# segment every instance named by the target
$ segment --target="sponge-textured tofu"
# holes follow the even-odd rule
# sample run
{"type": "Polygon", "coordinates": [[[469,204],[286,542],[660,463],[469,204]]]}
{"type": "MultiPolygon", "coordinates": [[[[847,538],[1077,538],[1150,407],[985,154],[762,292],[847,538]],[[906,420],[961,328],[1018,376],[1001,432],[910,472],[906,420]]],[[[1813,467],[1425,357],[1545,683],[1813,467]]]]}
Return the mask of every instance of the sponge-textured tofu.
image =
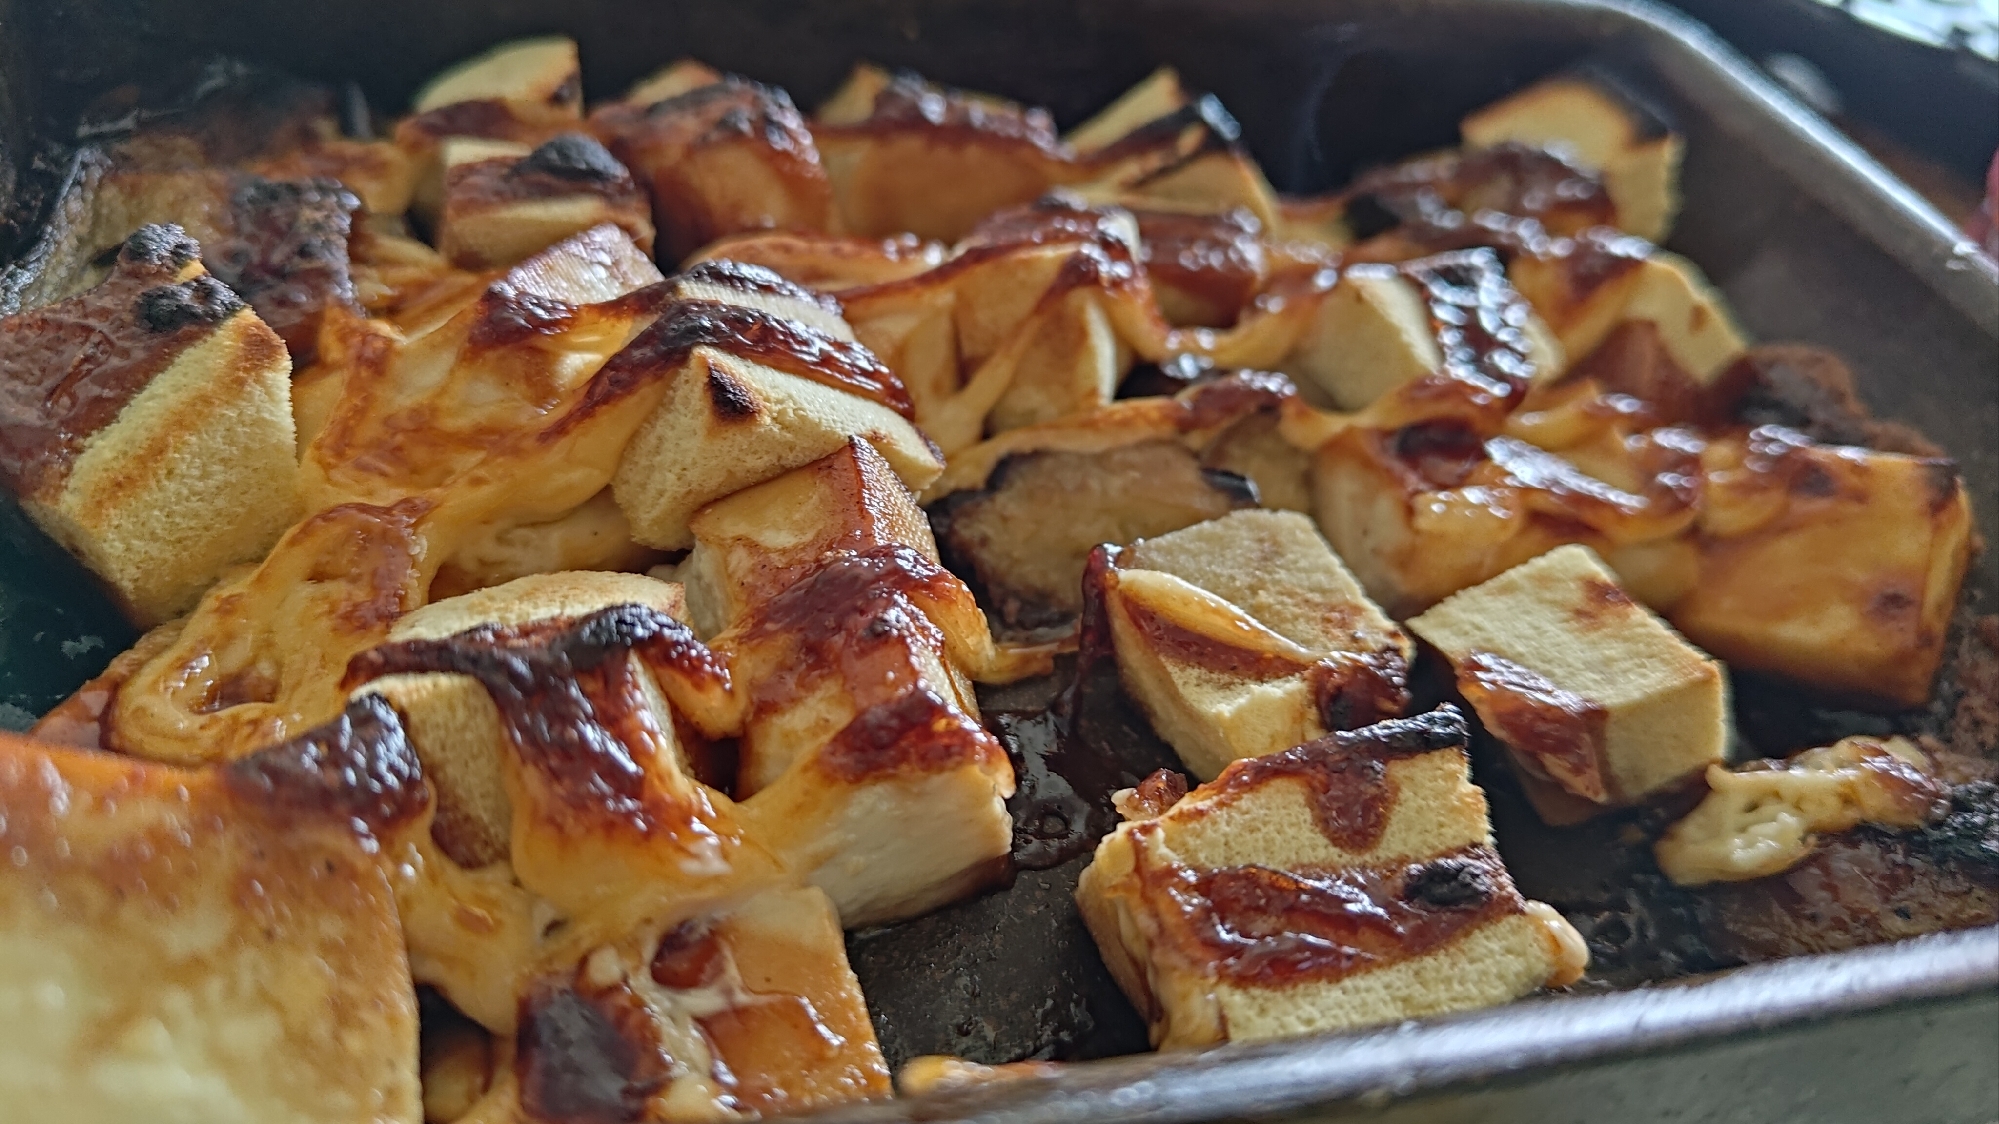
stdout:
{"type": "Polygon", "coordinates": [[[982,887],[997,877],[1011,843],[1012,825],[1003,802],[1014,790],[1013,772],[1002,745],[978,723],[978,706],[965,670],[980,658],[986,635],[983,616],[965,585],[913,546],[896,544],[828,553],[810,572],[758,606],[713,643],[729,660],[733,686],[745,709],[736,789],[746,824],[798,873],[830,894],[849,928],[908,918],[982,887]]]}
{"type": "Polygon", "coordinates": [[[1734,664],[1788,675],[1820,687],[1902,706],[1920,706],[1928,699],[1970,556],[1973,524],[1959,469],[1952,461],[1811,443],[1795,432],[1763,426],[1740,441],[1715,442],[1704,458],[1710,473],[1701,526],[1699,572],[1688,593],[1663,610],[1697,644],[1734,664]]]}
{"type": "Polygon", "coordinates": [[[590,117],[591,128],[628,164],[651,192],[662,263],[674,263],[719,237],[753,230],[827,231],[832,218],[833,191],[811,132],[784,90],[730,76],[658,101],[627,100],[597,109],[590,117]]]}
{"type": "Polygon", "coordinates": [[[1365,595],[1307,518],[1297,513],[1244,510],[1154,538],[1135,541],[1096,574],[1122,681],[1154,726],[1198,778],[1211,780],[1232,760],[1278,752],[1334,729],[1365,725],[1398,714],[1407,703],[1406,676],[1412,643],[1365,595]]]}
{"type": "MultiPolygon", "coordinates": [[[[447,855],[469,869],[507,858],[513,816],[502,773],[507,740],[500,713],[480,681],[462,674],[436,673],[386,676],[360,687],[361,694],[381,694],[395,705],[436,794],[437,808],[433,834],[447,855]]],[[[687,615],[682,587],[639,575],[601,572],[565,572],[525,577],[472,593],[433,602],[405,616],[389,630],[386,641],[437,640],[483,626],[507,627],[575,617],[620,604],[643,605],[678,618],[687,615]]]]}
{"type": "Polygon", "coordinates": [[[647,929],[596,948],[577,965],[551,973],[527,990],[512,1059],[475,1112],[476,1119],[555,1118],[585,1105],[599,1113],[591,1119],[660,1120],[757,1118],[887,1095],[891,1085],[857,981],[848,967],[838,921],[823,893],[808,889],[761,894],[722,911],[647,929]]]}
{"type": "Polygon", "coordinates": [[[894,75],[863,65],[819,113],[811,129],[823,156],[842,230],[875,238],[909,231],[920,237],[956,241],[987,215],[1002,208],[1028,203],[1073,174],[1047,112],[976,94],[934,86],[912,75],[894,75]]]}
{"type": "Polygon", "coordinates": [[[1323,301],[1314,322],[1282,364],[1282,370],[1320,386],[1340,410],[1361,410],[1398,386],[1435,373],[1465,374],[1523,383],[1546,381],[1560,374],[1566,363],[1559,342],[1507,280],[1497,257],[1487,250],[1454,251],[1392,266],[1367,264],[1349,267],[1323,301]]]}
{"type": "Polygon", "coordinates": [[[421,113],[460,103],[493,99],[573,110],[582,102],[580,64],[576,42],[564,37],[553,36],[508,42],[460,63],[429,81],[413,99],[413,111],[421,113]]]}
{"type": "Polygon", "coordinates": [[[464,849],[466,841],[501,834],[505,861],[469,868],[480,856],[419,850],[399,891],[418,977],[439,987],[459,1008],[497,1033],[514,1031],[517,993],[533,958],[574,961],[593,947],[660,918],[709,911],[764,889],[795,883],[779,860],[745,832],[734,802],[699,779],[715,772],[705,753],[709,738],[736,725],[726,666],[675,619],[639,598],[674,603],[674,590],[624,575],[598,575],[575,584],[553,579],[467,595],[421,624],[449,635],[391,641],[354,658],[343,681],[350,690],[383,683],[383,694],[412,706],[412,740],[456,801],[456,819],[432,824],[424,839],[464,849]],[[491,704],[479,708],[451,676],[475,680],[491,704]],[[557,617],[545,614],[614,598],[611,607],[557,617]],[[511,626],[491,619],[504,613],[530,619],[511,626]]]}
{"type": "Polygon", "coordinates": [[[438,251],[459,268],[478,270],[509,266],[564,239],[604,223],[613,223],[630,235],[641,250],[651,253],[654,233],[647,197],[629,171],[594,139],[578,132],[562,133],[522,156],[497,155],[475,159],[453,159],[460,145],[447,141],[443,207],[436,222],[435,239],[438,251]]]}
{"type": "Polygon", "coordinates": [[[398,916],[376,833],[409,816],[421,801],[421,776],[391,726],[357,740],[280,745],[232,766],[195,771],[0,736],[0,844],[13,858],[0,871],[0,1087],[10,1119],[102,1124],[144,1119],[249,1124],[268,1122],[416,1124],[422,1119],[417,1072],[417,1011],[398,916]]]}
{"type": "MultiPolygon", "coordinates": [[[[1625,593],[1614,576],[1586,546],[1563,546],[1473,588],[1457,593],[1408,622],[1409,628],[1451,660],[1460,689],[1490,731],[1503,742],[1525,772],[1593,805],[1608,807],[1638,802],[1724,759],[1728,729],[1726,686],[1722,668],[1625,593]]],[[[1550,802],[1536,800],[1546,817],[1550,802]]]]}
{"type": "Polygon", "coordinates": [[[1579,73],[1553,77],[1472,113],[1461,122],[1461,133],[1467,146],[1484,148],[1510,141],[1563,147],[1586,167],[1599,171],[1616,208],[1619,228],[1654,242],[1664,242],[1679,208],[1678,171],[1684,143],[1651,112],[1602,74],[1579,73]]]}
{"type": "Polygon", "coordinates": [[[283,342],[233,292],[200,268],[198,246],[174,226],[147,226],[128,239],[109,278],[97,289],[0,321],[0,476],[18,494],[27,513],[110,585],[136,621],[153,625],[185,611],[228,566],[258,560],[297,515],[299,504],[289,359],[283,342]]]}
{"type": "Polygon", "coordinates": [[[738,622],[754,606],[763,603],[801,579],[834,550],[862,551],[889,545],[909,546],[934,564],[938,559],[930,525],[908,489],[870,444],[857,437],[826,457],[705,506],[690,521],[696,546],[677,572],[687,589],[688,619],[703,636],[712,636],[738,622]]]}
{"type": "Polygon", "coordinates": [[[647,331],[659,353],[651,359],[670,372],[663,401],[630,440],[613,481],[614,496],[630,518],[637,540],[666,550],[692,546],[688,519],[703,505],[834,452],[855,436],[868,440],[911,488],[923,488],[943,470],[942,459],[909,420],[907,398],[898,379],[865,350],[800,321],[778,318],[749,304],[678,304],[647,331]]]}
{"type": "Polygon", "coordinates": [[[1154,1046],[1175,1047],[1263,1039],[1364,1026],[1506,1002],[1544,985],[1561,987],[1580,977],[1588,956],[1580,936],[1552,909],[1520,898],[1493,846],[1482,792],[1469,783],[1464,719],[1450,709],[1328,736],[1273,756],[1234,762],[1215,780],[1187,794],[1177,775],[1161,773],[1118,799],[1127,822],[1104,839],[1078,884],[1077,902],[1112,974],[1148,1021],[1154,1046]]]}

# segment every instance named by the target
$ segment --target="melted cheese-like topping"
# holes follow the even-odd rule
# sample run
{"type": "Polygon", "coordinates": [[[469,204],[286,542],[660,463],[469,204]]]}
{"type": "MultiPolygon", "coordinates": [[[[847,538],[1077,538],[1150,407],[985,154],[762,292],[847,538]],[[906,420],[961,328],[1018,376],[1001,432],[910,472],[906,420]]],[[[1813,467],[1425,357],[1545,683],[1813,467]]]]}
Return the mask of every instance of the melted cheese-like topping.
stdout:
{"type": "Polygon", "coordinates": [[[1816,833],[1845,831],[1864,823],[1909,828],[1925,824],[1944,792],[1922,752],[1900,736],[1883,740],[1856,736],[1796,755],[1775,768],[1760,764],[1737,771],[1711,765],[1706,775],[1710,793],[1695,810],[1671,827],[1655,846],[1660,869],[1681,886],[1753,879],[1782,873],[1809,855],[1816,833]]]}

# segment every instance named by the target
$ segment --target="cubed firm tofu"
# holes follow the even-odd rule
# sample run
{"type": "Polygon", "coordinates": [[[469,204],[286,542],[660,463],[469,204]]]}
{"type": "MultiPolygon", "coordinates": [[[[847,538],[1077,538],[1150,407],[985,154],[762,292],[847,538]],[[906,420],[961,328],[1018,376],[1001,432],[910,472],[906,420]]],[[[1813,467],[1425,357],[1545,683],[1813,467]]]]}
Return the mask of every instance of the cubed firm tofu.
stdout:
{"type": "Polygon", "coordinates": [[[1588,952],[1573,928],[1548,906],[1521,899],[1493,846],[1482,791],[1469,783],[1463,717],[1450,708],[1328,736],[1276,755],[1233,763],[1215,780],[1188,793],[1177,775],[1161,773],[1118,797],[1127,822],[1102,841],[1076,892],[1081,912],[1113,974],[1148,1022],[1153,1043],[1162,1048],[1265,1039],[1364,1026],[1506,1002],[1543,986],[1564,986],[1581,976],[1588,952]]]}
{"type": "Polygon", "coordinates": [[[1633,804],[1723,760],[1729,735],[1724,669],[1624,592],[1615,576],[1587,546],[1563,546],[1448,598],[1408,622],[1408,627],[1452,662],[1459,688],[1486,726],[1511,752],[1539,812],[1552,822],[1574,822],[1607,808],[1633,804]]]}
{"type": "Polygon", "coordinates": [[[1405,707],[1410,640],[1367,597],[1307,517],[1293,512],[1245,510],[1132,544],[1096,574],[1120,674],[1127,691],[1195,776],[1211,780],[1232,760],[1282,751],[1334,728],[1350,728],[1397,715],[1405,707]]]}

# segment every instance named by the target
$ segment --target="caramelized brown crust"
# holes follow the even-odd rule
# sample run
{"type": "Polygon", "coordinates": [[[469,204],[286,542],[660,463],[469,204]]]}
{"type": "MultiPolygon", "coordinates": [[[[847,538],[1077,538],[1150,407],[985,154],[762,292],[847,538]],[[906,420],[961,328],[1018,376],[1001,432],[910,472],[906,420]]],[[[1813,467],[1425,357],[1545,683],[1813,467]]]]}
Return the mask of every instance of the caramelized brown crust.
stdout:
{"type": "Polygon", "coordinates": [[[1384,868],[1348,867],[1321,871],[1242,866],[1197,870],[1150,855],[1150,841],[1142,832],[1132,839],[1145,899],[1170,906],[1160,910],[1163,935],[1189,963],[1205,965],[1212,976],[1236,984],[1265,987],[1338,979],[1429,954],[1473,930],[1526,908],[1495,850],[1480,845],[1418,863],[1384,868]]]}
{"type": "Polygon", "coordinates": [[[571,620],[559,619],[518,626],[489,625],[442,640],[405,640],[362,652],[349,663],[342,687],[350,690],[385,675],[434,672],[465,674],[480,682],[495,703],[515,753],[537,770],[547,790],[583,821],[620,822],[641,836],[685,832],[689,807],[648,782],[647,764],[668,744],[668,734],[657,726],[637,672],[640,665],[659,673],[670,696],[707,708],[728,691],[729,672],[683,624],[651,608],[623,604],[571,620]]]}
{"type": "Polygon", "coordinates": [[[676,262],[719,237],[755,229],[827,229],[832,193],[812,135],[785,91],[731,76],[648,106],[619,102],[591,113],[590,126],[645,183],[651,192],[662,261],[676,262]],[[755,166],[758,182],[750,185],[740,178],[745,165],[755,166]]]}
{"type": "Polygon", "coordinates": [[[1324,837],[1346,851],[1361,853],[1372,849],[1386,829],[1398,795],[1386,763],[1395,758],[1453,748],[1464,750],[1469,742],[1469,726],[1457,708],[1447,705],[1419,716],[1381,721],[1358,730],[1336,732],[1277,754],[1232,762],[1216,780],[1201,788],[1213,808],[1221,808],[1281,776],[1301,779],[1311,793],[1315,819],[1324,837]]]}
{"type": "Polygon", "coordinates": [[[205,274],[187,275],[200,249],[178,226],[148,226],[135,233],[120,251],[111,276],[100,285],[70,300],[0,320],[0,465],[0,481],[21,495],[48,498],[59,488],[88,439],[115,419],[127,404],[184,351],[245,307],[243,301],[219,280],[205,274]]]}
{"type": "Polygon", "coordinates": [[[753,610],[729,643],[736,649],[780,645],[791,654],[783,660],[763,660],[771,670],[744,687],[750,716],[791,707],[829,682],[838,684],[848,697],[854,716],[815,758],[814,767],[842,782],[855,783],[874,777],[939,771],[976,761],[1003,761],[1005,751],[985,729],[937,694],[948,686],[925,682],[911,651],[945,652],[950,641],[930,614],[965,599],[964,586],[954,575],[905,545],[882,545],[858,552],[834,551],[811,574],[753,610]]]}
{"type": "Polygon", "coordinates": [[[1141,244],[1141,258],[1169,323],[1228,328],[1263,286],[1269,268],[1259,220],[1245,208],[1218,215],[1149,211],[1136,212],[1141,244]]]}
{"type": "Polygon", "coordinates": [[[221,240],[201,249],[206,267],[248,302],[286,344],[297,367],[310,362],[317,350],[320,324],[330,309],[359,311],[349,265],[348,240],[360,199],[335,180],[323,179],[283,182],[251,176],[235,177],[230,200],[230,228],[221,240]]]}

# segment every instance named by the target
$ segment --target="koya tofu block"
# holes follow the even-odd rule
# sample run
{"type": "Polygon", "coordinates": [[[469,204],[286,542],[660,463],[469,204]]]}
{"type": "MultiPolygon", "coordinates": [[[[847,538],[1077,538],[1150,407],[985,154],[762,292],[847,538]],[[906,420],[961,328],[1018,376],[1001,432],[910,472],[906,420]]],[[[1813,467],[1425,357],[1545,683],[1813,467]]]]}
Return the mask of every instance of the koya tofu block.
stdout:
{"type": "MultiPolygon", "coordinates": [[[[1409,628],[1451,661],[1461,691],[1489,730],[1504,743],[1527,776],[1602,809],[1638,802],[1723,759],[1728,735],[1727,687],[1722,668],[1623,591],[1613,573],[1585,546],[1561,547],[1446,599],[1408,622],[1409,628]]],[[[1536,798],[1544,817],[1564,802],[1536,798]]],[[[1571,807],[1567,820],[1590,811],[1571,807]]]]}

